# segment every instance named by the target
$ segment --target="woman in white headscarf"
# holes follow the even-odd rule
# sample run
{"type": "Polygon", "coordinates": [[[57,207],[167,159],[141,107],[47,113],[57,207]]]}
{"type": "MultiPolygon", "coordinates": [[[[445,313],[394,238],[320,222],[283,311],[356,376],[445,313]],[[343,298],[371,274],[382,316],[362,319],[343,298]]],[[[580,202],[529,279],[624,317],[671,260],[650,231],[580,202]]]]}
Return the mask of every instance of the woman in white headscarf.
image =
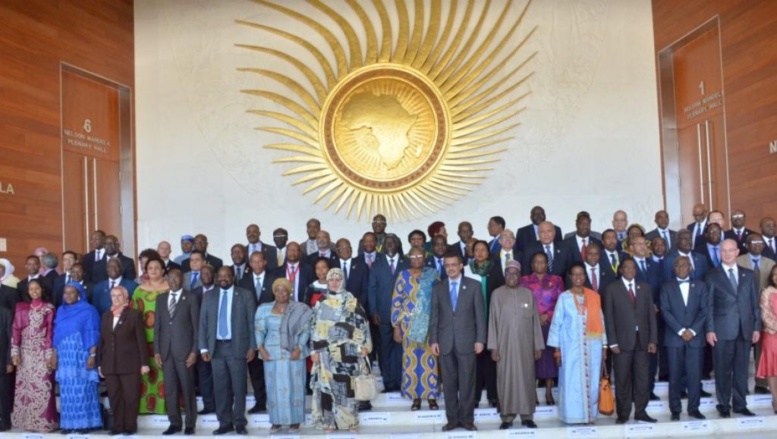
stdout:
{"type": "Polygon", "coordinates": [[[0,259],[0,284],[8,286],[12,288],[16,288],[20,280],[13,275],[15,268],[8,259],[0,259]]]}

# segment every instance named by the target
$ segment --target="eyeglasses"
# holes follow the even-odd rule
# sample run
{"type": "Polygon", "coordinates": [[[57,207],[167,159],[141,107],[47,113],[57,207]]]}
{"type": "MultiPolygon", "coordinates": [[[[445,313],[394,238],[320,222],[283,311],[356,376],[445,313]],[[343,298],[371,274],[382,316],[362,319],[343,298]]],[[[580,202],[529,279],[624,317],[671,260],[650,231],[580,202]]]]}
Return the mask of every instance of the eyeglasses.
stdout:
{"type": "Polygon", "coordinates": [[[749,242],[752,245],[763,244],[766,243],[762,240],[753,240],[749,242]]]}
{"type": "Polygon", "coordinates": [[[273,238],[285,238],[289,236],[285,234],[284,234],[282,235],[273,235],[273,238]]]}
{"type": "Polygon", "coordinates": [[[386,223],[386,221],[373,221],[372,224],[375,225],[385,225],[386,223]]]}
{"type": "Polygon", "coordinates": [[[407,257],[410,259],[422,259],[425,257],[422,255],[412,255],[407,257]]]}
{"type": "Polygon", "coordinates": [[[731,216],[732,219],[740,219],[745,217],[745,215],[743,214],[736,214],[731,216]]]}

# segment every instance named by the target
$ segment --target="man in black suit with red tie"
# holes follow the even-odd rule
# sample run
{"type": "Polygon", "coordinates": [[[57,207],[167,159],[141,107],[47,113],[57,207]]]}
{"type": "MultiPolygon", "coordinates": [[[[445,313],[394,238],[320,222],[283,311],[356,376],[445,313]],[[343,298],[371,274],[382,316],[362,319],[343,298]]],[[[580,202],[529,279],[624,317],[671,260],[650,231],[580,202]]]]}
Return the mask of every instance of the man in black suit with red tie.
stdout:
{"type": "Polygon", "coordinates": [[[688,257],[680,256],[674,262],[674,278],[666,281],[661,288],[660,297],[662,315],[666,325],[666,330],[662,341],[668,357],[669,373],[669,404],[672,420],[679,420],[682,408],[681,401],[681,394],[687,386],[688,392],[687,412],[690,417],[702,420],[706,418],[699,411],[701,392],[701,384],[705,339],[704,334],[709,305],[709,295],[705,284],[700,281],[694,281],[690,279],[691,263],[688,257]]]}
{"type": "MultiPolygon", "coordinates": [[[[585,266],[587,279],[586,280],[586,287],[590,288],[602,294],[611,283],[618,279],[611,271],[607,264],[601,259],[601,248],[597,245],[587,245],[585,266]]],[[[571,285],[571,280],[567,279],[567,285],[571,285]]]]}
{"type": "Polygon", "coordinates": [[[95,230],[90,237],[90,243],[92,250],[84,256],[82,261],[85,272],[84,274],[86,282],[91,285],[97,283],[94,279],[94,267],[97,262],[102,260],[105,255],[104,244],[106,236],[105,232],[101,230],[95,230]]]}
{"type": "Polygon", "coordinates": [[[305,303],[305,293],[308,285],[315,280],[315,275],[312,268],[308,265],[300,261],[301,253],[300,243],[290,242],[287,246],[286,261],[281,266],[277,268],[273,274],[277,277],[281,277],[285,278],[291,282],[294,290],[290,299],[305,303]]]}
{"type": "Polygon", "coordinates": [[[563,240],[562,246],[566,248],[570,258],[569,262],[585,262],[585,256],[588,245],[594,244],[598,246],[602,245],[601,241],[591,236],[591,220],[588,213],[582,212],[576,217],[576,233],[572,236],[563,240]]]}
{"type": "Polygon", "coordinates": [[[749,253],[746,245],[749,234],[754,232],[750,229],[745,227],[746,217],[744,211],[740,210],[735,210],[731,215],[730,219],[731,219],[732,228],[724,233],[724,239],[731,239],[736,241],[740,252],[740,255],[749,253]]]}
{"type": "Polygon", "coordinates": [[[610,350],[614,354],[613,363],[615,376],[617,424],[625,424],[629,419],[632,403],[635,407],[635,420],[653,423],[657,421],[646,413],[646,408],[650,398],[649,355],[656,354],[658,339],[655,308],[650,287],[647,283],[636,280],[637,264],[633,259],[626,259],[620,264],[621,280],[610,284],[604,295],[604,312],[607,337],[610,350]]]}

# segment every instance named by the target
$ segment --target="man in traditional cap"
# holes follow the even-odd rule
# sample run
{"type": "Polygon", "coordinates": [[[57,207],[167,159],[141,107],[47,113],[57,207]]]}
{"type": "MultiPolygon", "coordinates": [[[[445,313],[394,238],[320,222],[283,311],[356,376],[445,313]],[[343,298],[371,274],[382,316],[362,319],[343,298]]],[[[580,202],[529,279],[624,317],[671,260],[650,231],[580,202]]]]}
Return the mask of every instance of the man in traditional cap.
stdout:
{"type": "Polygon", "coordinates": [[[188,235],[182,235],[180,243],[182,254],[176,257],[174,260],[175,263],[181,265],[183,261],[189,259],[194,243],[194,236],[186,234],[188,235]]]}

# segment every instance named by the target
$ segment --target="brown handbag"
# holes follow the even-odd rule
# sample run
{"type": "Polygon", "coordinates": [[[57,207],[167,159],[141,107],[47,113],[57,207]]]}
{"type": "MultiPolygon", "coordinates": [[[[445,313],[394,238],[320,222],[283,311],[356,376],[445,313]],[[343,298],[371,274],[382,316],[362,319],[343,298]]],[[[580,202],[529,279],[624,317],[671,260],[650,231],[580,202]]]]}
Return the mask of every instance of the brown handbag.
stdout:
{"type": "Polygon", "coordinates": [[[598,405],[600,414],[607,416],[613,415],[615,407],[613,390],[610,385],[609,377],[604,360],[603,359],[601,368],[602,370],[599,387],[599,398],[598,405]]]}

